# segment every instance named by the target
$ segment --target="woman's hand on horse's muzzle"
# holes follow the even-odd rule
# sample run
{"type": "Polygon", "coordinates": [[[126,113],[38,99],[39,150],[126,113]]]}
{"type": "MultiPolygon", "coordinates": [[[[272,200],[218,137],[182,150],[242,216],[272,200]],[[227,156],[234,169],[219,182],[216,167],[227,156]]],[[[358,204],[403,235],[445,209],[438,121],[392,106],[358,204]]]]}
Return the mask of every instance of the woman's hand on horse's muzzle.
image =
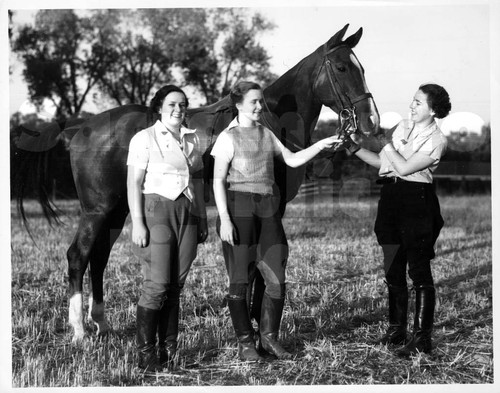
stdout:
{"type": "Polygon", "coordinates": [[[342,142],[342,138],[341,140],[337,135],[333,135],[333,136],[328,137],[321,140],[316,143],[320,151],[327,151],[333,148],[337,145],[342,142]]]}
{"type": "Polygon", "coordinates": [[[351,136],[346,136],[342,141],[342,142],[336,145],[335,150],[335,151],[339,151],[344,150],[349,154],[347,155],[351,155],[353,154],[360,149],[360,148],[359,144],[354,140],[356,140],[360,139],[354,134],[349,135],[351,136]]]}

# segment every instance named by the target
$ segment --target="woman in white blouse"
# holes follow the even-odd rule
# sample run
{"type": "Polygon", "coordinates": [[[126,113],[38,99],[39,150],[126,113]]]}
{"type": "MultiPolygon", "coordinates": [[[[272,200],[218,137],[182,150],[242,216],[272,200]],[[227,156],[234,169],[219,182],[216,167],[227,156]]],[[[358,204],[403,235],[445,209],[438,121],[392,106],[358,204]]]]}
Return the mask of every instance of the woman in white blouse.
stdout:
{"type": "Polygon", "coordinates": [[[130,142],[128,160],[128,201],[132,222],[132,233],[133,251],[141,261],[144,279],[140,298],[137,307],[137,343],[139,358],[139,367],[148,371],[156,371],[172,366],[177,349],[179,297],[192,263],[196,256],[197,244],[207,238],[207,223],[203,192],[202,160],[197,133],[183,126],[188,102],[186,95],[179,87],[168,85],[161,88],[151,101],[150,110],[160,118],[154,125],[137,133],[130,142]]]}

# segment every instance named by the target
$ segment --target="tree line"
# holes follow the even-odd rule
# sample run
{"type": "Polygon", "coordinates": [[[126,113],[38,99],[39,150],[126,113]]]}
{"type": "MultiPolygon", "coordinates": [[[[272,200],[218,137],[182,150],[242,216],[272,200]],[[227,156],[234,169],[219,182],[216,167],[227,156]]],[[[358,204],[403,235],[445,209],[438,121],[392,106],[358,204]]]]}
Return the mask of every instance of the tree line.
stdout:
{"type": "Polygon", "coordinates": [[[25,25],[14,33],[12,26],[15,14],[10,14],[10,34],[12,51],[18,56],[24,65],[23,76],[27,84],[30,97],[35,104],[40,105],[49,100],[56,108],[55,120],[59,121],[80,114],[85,104],[93,100],[97,107],[110,107],[133,103],[147,105],[155,91],[160,87],[169,83],[194,88],[205,104],[211,104],[227,94],[233,84],[242,79],[253,79],[266,85],[277,77],[269,70],[270,56],[258,40],[260,34],[273,30],[275,26],[259,13],[253,13],[241,8],[169,8],[165,9],[112,9],[77,11],[73,10],[41,10],[36,13],[33,25],[25,25]]]}

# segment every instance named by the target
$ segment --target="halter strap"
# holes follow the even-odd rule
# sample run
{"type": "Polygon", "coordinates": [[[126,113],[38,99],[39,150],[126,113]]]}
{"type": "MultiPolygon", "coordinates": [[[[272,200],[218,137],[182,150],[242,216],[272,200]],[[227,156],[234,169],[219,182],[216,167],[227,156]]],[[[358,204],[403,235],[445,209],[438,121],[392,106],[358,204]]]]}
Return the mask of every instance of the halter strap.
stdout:
{"type": "Polygon", "coordinates": [[[342,48],[347,48],[351,52],[352,52],[351,48],[347,45],[339,45],[332,48],[328,49],[326,43],[323,48],[324,65],[330,84],[332,91],[337,97],[338,101],[342,107],[342,109],[347,108],[351,108],[357,103],[366,99],[373,98],[372,94],[369,92],[364,93],[352,98],[345,92],[343,91],[341,86],[337,78],[330,60],[327,56],[332,53],[342,48]]]}

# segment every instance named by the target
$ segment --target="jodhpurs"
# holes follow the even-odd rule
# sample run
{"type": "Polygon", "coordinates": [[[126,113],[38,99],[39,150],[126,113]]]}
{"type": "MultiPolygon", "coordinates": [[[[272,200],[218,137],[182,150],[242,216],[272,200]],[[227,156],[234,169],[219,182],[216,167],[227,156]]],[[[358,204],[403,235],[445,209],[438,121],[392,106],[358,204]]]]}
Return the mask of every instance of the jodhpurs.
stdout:
{"type": "Polygon", "coordinates": [[[433,285],[433,281],[430,262],[435,257],[434,245],[444,223],[443,219],[440,213],[440,205],[432,184],[413,182],[401,182],[382,186],[375,226],[375,231],[377,239],[383,250],[384,258],[384,267],[386,279],[389,284],[401,287],[406,287],[406,267],[408,263],[408,274],[414,286],[433,285]]]}
{"type": "MultiPolygon", "coordinates": [[[[261,273],[266,285],[265,291],[271,298],[281,298],[285,296],[285,272],[288,255],[288,245],[279,210],[279,197],[241,192],[228,191],[227,197],[228,209],[237,233],[237,241],[234,247],[226,242],[222,242],[222,248],[230,283],[229,294],[241,296],[245,293],[245,289],[249,282],[250,271],[256,267],[261,273]]],[[[217,232],[220,232],[220,220],[217,219],[217,232]]]]}
{"type": "Polygon", "coordinates": [[[147,247],[143,248],[133,245],[134,254],[141,260],[143,277],[143,283],[141,295],[138,304],[143,307],[158,310],[166,299],[169,286],[177,286],[182,288],[197,252],[197,225],[196,218],[191,214],[192,204],[187,197],[181,195],[177,200],[173,201],[156,194],[146,194],[144,202],[145,206],[145,220],[149,233],[149,243],[147,247]]]}

